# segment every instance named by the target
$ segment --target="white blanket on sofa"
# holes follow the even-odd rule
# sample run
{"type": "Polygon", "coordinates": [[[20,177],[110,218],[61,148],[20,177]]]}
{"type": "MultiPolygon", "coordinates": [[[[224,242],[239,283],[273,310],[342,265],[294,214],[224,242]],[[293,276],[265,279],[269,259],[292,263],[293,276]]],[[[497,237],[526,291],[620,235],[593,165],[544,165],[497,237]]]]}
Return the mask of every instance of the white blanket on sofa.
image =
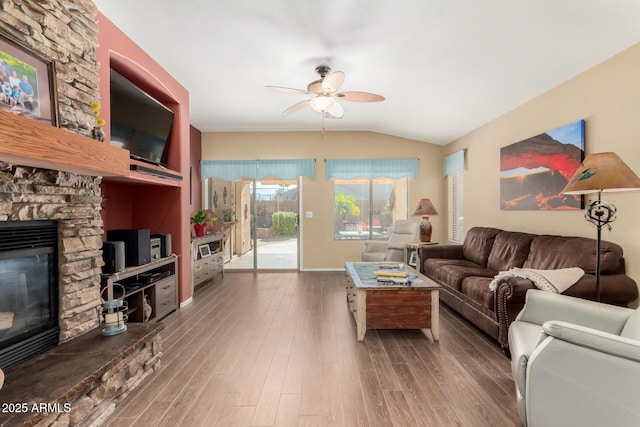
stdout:
{"type": "Polygon", "coordinates": [[[543,270],[520,268],[513,268],[507,271],[502,271],[498,273],[490,283],[489,288],[494,292],[500,279],[504,277],[514,276],[529,279],[534,283],[536,287],[542,290],[554,293],[562,293],[567,289],[578,281],[585,273],[580,267],[548,270],[543,270]]]}

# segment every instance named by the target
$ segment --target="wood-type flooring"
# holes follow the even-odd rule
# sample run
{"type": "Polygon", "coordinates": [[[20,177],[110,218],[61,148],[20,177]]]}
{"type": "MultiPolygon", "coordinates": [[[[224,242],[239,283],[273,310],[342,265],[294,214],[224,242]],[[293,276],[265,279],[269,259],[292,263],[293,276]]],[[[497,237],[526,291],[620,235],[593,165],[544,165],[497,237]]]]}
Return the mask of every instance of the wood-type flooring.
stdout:
{"type": "Polygon", "coordinates": [[[363,342],[357,342],[355,323],[346,303],[344,272],[235,272],[226,274],[222,281],[207,284],[196,290],[192,303],[164,319],[162,367],[119,405],[105,424],[111,426],[481,426],[519,426],[513,384],[508,360],[496,343],[441,303],[440,318],[440,343],[434,343],[428,334],[418,330],[368,330],[363,342]]]}

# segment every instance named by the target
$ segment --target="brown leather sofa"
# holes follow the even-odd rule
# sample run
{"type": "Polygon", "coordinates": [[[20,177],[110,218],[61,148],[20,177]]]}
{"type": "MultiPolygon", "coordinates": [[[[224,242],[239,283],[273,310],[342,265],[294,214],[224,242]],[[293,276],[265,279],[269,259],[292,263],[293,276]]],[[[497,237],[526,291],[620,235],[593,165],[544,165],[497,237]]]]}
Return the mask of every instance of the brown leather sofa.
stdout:
{"type": "MultiPolygon", "coordinates": [[[[449,306],[498,341],[504,349],[508,349],[508,327],[524,306],[526,291],[536,288],[531,280],[519,277],[509,277],[501,278],[495,291],[490,290],[489,284],[498,273],[515,267],[544,270],[579,267],[586,272],[577,282],[566,290],[563,294],[592,300],[596,299],[595,285],[596,239],[551,235],[540,235],[482,227],[474,227],[469,230],[462,245],[451,244],[423,246],[419,247],[420,272],[431,278],[441,285],[440,299],[449,306]]],[[[638,297],[638,288],[635,281],[626,275],[622,248],[614,243],[601,241],[601,277],[600,281],[601,301],[620,306],[626,306],[638,297]]]]}

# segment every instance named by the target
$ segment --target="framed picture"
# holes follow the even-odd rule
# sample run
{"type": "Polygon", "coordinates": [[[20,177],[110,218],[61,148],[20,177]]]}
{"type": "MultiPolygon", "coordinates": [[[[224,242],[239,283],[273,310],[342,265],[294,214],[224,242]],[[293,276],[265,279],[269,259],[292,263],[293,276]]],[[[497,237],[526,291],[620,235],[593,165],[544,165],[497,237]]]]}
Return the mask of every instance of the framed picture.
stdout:
{"type": "Polygon", "coordinates": [[[500,153],[500,209],[505,210],[578,210],[584,208],[583,197],[578,195],[566,195],[561,192],[580,165],[584,157],[585,141],[585,120],[580,120],[501,148],[500,153]]]}
{"type": "Polygon", "coordinates": [[[199,249],[199,251],[201,258],[203,258],[211,256],[211,253],[209,245],[205,245],[207,244],[203,245],[200,245],[198,249],[199,249]]]}
{"type": "Polygon", "coordinates": [[[417,261],[417,255],[415,250],[414,250],[410,252],[410,256],[408,262],[409,265],[413,267],[416,267],[417,261]]]}
{"type": "Polygon", "coordinates": [[[0,109],[14,114],[21,115],[50,124],[57,127],[58,123],[57,94],[55,84],[55,70],[54,63],[35,52],[0,33],[0,109]]]}

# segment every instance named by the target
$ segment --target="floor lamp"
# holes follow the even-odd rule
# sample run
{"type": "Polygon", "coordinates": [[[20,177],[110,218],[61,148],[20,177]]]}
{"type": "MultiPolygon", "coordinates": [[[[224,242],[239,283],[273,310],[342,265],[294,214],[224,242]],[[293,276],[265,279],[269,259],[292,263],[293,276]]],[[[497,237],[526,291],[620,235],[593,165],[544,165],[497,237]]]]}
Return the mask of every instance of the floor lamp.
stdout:
{"type": "Polygon", "coordinates": [[[590,202],[587,206],[584,213],[585,219],[595,225],[597,230],[596,267],[596,299],[600,302],[600,269],[601,247],[601,228],[606,225],[611,232],[611,224],[616,218],[616,207],[601,200],[601,193],[640,190],[640,179],[614,152],[605,152],[603,153],[594,153],[587,156],[563,190],[564,194],[580,195],[597,193],[597,200],[590,202]]]}

